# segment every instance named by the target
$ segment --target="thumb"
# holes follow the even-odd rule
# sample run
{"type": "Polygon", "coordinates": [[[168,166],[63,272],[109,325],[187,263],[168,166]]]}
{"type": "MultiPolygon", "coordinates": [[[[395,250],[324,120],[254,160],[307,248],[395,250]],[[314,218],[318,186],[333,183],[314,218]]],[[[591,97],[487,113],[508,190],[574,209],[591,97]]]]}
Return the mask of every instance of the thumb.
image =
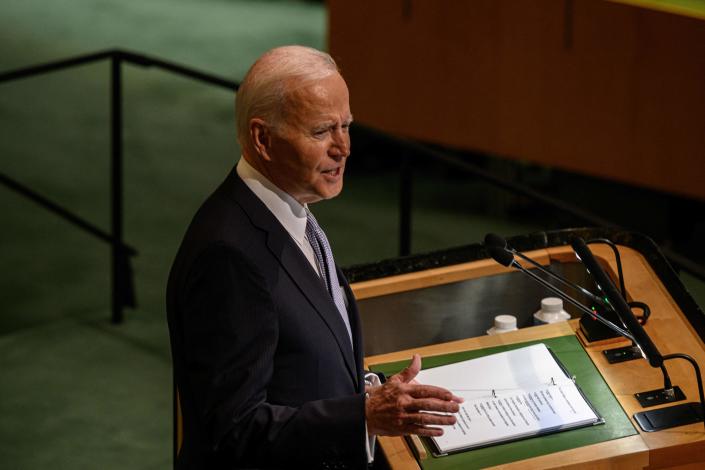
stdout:
{"type": "Polygon", "coordinates": [[[421,369],[421,358],[419,354],[414,354],[411,361],[409,365],[398,374],[399,378],[402,382],[407,383],[414,379],[421,369]]]}

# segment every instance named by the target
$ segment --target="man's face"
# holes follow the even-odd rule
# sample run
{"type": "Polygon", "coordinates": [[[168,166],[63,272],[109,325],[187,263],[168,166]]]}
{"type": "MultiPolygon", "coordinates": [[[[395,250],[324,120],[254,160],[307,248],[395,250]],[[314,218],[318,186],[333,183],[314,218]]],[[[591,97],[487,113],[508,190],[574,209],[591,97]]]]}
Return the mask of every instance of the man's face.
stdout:
{"type": "Polygon", "coordinates": [[[311,203],[337,196],[342,190],[345,164],[350,152],[349,127],[352,121],[347,87],[340,74],[336,73],[311,84],[294,90],[290,95],[283,113],[283,126],[272,131],[268,149],[269,159],[265,164],[267,176],[275,184],[301,203],[311,203]]]}

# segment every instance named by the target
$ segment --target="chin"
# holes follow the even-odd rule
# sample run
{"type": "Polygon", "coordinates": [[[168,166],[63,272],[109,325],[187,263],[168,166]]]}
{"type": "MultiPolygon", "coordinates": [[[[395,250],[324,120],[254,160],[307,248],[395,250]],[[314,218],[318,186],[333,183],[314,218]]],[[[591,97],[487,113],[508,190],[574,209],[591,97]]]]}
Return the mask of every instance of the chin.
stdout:
{"type": "Polygon", "coordinates": [[[318,191],[310,197],[307,203],[314,203],[319,201],[332,199],[338,196],[342,191],[342,184],[335,188],[326,188],[323,190],[318,191]]]}
{"type": "Polygon", "coordinates": [[[325,200],[331,199],[337,197],[342,192],[343,186],[342,178],[333,184],[317,182],[318,184],[310,185],[305,192],[301,191],[301,197],[294,196],[301,204],[310,204],[325,200]]]}
{"type": "Polygon", "coordinates": [[[331,199],[338,196],[342,191],[343,187],[343,185],[342,180],[336,187],[331,189],[328,193],[326,199],[331,199]]]}

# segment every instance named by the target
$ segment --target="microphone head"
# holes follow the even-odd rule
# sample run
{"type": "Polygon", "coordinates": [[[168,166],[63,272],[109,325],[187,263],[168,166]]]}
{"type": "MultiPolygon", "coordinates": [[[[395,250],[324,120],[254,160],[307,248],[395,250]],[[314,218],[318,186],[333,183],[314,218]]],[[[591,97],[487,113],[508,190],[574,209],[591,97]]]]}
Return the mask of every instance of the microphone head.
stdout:
{"type": "Polygon", "coordinates": [[[507,243],[505,239],[496,234],[488,233],[485,238],[484,244],[488,252],[493,259],[500,264],[507,267],[511,266],[514,261],[514,254],[507,249],[507,243]]]}
{"type": "Polygon", "coordinates": [[[484,239],[484,244],[488,250],[493,247],[497,248],[506,249],[507,247],[507,241],[502,237],[496,234],[492,233],[487,233],[484,239]]]}

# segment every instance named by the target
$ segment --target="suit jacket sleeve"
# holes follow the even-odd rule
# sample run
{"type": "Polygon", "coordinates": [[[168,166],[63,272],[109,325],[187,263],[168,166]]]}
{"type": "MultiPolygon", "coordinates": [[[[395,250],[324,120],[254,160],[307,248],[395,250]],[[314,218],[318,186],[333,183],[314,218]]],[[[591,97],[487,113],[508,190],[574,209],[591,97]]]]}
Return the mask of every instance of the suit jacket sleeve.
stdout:
{"type": "Polygon", "coordinates": [[[273,373],[279,329],[278,315],[271,297],[268,281],[252,259],[233,246],[215,245],[206,249],[195,261],[186,279],[181,295],[182,316],[186,362],[185,378],[192,391],[199,415],[206,428],[210,445],[218,454],[224,454],[236,464],[277,465],[308,465],[313,468],[325,462],[352,462],[355,468],[366,463],[365,446],[364,395],[360,394],[306,402],[295,408],[267,402],[267,385],[273,373]]]}

